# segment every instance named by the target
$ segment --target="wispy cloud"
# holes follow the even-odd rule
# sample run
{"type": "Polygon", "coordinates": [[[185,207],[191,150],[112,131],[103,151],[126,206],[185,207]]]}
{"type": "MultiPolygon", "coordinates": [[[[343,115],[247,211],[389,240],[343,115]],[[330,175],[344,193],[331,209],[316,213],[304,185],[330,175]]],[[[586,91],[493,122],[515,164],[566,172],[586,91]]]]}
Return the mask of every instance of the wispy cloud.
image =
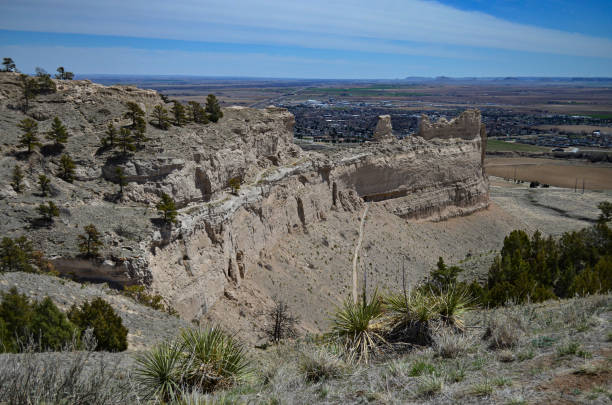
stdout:
{"type": "Polygon", "coordinates": [[[297,1],[259,0],[182,0],[178,1],[142,0],[109,0],[103,1],[63,0],[24,0],[16,1],[1,0],[0,28],[6,29],[132,36],[204,41],[287,45],[321,49],[338,49],[407,54],[447,53],[450,57],[454,51],[448,46],[457,46],[605,58],[612,58],[612,40],[608,39],[515,23],[478,12],[463,11],[433,1],[415,0],[326,0],[297,1]],[[428,52],[427,44],[436,44],[437,49],[428,52]]]}

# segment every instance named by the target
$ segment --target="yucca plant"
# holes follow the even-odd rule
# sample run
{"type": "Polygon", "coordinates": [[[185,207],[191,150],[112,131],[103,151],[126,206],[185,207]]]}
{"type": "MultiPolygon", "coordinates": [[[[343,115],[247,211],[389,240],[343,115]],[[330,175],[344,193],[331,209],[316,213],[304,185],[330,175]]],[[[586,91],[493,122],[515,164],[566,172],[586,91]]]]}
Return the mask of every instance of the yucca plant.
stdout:
{"type": "Polygon", "coordinates": [[[386,320],[389,339],[396,342],[411,343],[422,345],[427,345],[432,342],[431,333],[433,326],[433,322],[437,320],[440,316],[438,308],[438,297],[417,289],[409,293],[403,293],[391,294],[385,297],[384,301],[387,315],[386,320]]]}
{"type": "Polygon", "coordinates": [[[352,299],[348,298],[344,301],[343,305],[337,311],[332,321],[332,330],[331,337],[338,339],[343,346],[349,360],[354,361],[367,363],[372,354],[378,353],[381,345],[386,344],[386,341],[382,335],[382,323],[383,307],[382,302],[376,291],[368,301],[365,294],[360,302],[354,303],[352,299]]]}
{"type": "Polygon", "coordinates": [[[250,362],[246,355],[246,349],[240,342],[217,327],[211,327],[202,329],[187,329],[182,331],[180,338],[185,354],[185,382],[192,388],[205,392],[209,392],[217,388],[227,388],[248,375],[250,362]]]}
{"type": "Polygon", "coordinates": [[[448,325],[463,332],[464,328],[463,316],[473,307],[473,300],[466,289],[455,286],[450,286],[444,291],[442,291],[437,300],[437,308],[442,320],[448,325]]]}
{"type": "Polygon", "coordinates": [[[144,389],[144,394],[146,398],[152,398],[159,399],[165,402],[175,399],[180,390],[182,382],[184,356],[179,345],[175,343],[163,342],[149,351],[136,356],[136,365],[135,377],[144,389]]]}

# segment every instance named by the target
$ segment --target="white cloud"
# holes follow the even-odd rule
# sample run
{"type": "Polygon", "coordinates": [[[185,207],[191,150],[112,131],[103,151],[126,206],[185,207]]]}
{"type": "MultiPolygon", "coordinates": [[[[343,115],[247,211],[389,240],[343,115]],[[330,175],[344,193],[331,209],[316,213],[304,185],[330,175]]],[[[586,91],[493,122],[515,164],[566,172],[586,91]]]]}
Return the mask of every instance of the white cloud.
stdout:
{"type": "MultiPolygon", "coordinates": [[[[479,47],[553,54],[612,58],[612,40],[509,22],[483,13],[463,11],[432,1],[418,0],[312,0],[256,0],[128,0],[85,1],[81,0],[1,0],[0,28],[6,29],[115,35],[206,41],[293,45],[322,49],[339,49],[424,54],[428,52],[423,45],[405,44],[396,41],[479,47]]],[[[453,50],[444,50],[452,57],[453,50]]]]}

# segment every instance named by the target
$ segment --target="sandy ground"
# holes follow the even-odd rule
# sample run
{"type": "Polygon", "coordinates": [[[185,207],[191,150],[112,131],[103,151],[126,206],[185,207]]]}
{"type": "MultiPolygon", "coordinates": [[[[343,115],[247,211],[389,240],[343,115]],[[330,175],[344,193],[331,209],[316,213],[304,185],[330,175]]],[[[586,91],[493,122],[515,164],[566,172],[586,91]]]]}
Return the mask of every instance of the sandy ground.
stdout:
{"type": "Polygon", "coordinates": [[[507,158],[487,157],[485,164],[486,171],[489,175],[507,178],[514,178],[530,182],[535,181],[545,184],[573,189],[575,186],[580,189],[585,188],[589,190],[612,190],[612,166],[607,165],[593,164],[578,161],[558,160],[553,159],[520,157],[514,158],[507,158]]]}
{"type": "MultiPolygon", "coordinates": [[[[515,229],[523,229],[531,234],[537,230],[557,236],[564,232],[589,226],[598,216],[597,204],[604,200],[612,200],[612,192],[596,192],[587,190],[584,194],[561,188],[530,189],[528,184],[516,184],[492,177],[490,191],[491,203],[488,209],[466,216],[439,222],[424,222],[401,219],[375,204],[370,206],[364,230],[364,235],[358,270],[359,274],[358,287],[362,289],[365,270],[368,290],[397,291],[402,287],[402,267],[405,267],[407,285],[414,285],[425,277],[441,256],[449,264],[456,264],[465,269],[463,277],[467,279],[484,276],[502,245],[504,237],[515,229]]],[[[335,212],[322,222],[309,225],[305,230],[289,234],[261,255],[261,266],[251,269],[240,287],[231,291],[214,305],[208,315],[209,319],[231,326],[235,332],[258,331],[265,322],[262,308],[270,308],[272,296],[282,299],[300,319],[304,332],[319,332],[327,329],[331,311],[352,293],[352,255],[358,236],[361,212],[335,212]]],[[[263,333],[250,333],[252,342],[263,341],[263,333]]]]}

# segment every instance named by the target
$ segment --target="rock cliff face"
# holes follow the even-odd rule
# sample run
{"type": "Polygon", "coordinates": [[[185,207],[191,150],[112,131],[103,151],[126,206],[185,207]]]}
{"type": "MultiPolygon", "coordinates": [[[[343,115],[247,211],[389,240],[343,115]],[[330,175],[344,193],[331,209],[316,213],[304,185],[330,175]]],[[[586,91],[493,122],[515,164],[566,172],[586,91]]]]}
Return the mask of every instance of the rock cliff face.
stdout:
{"type": "MultiPolygon", "coordinates": [[[[58,93],[36,98],[27,114],[39,121],[40,128],[45,131],[54,115],[62,119],[71,135],[65,150],[77,160],[77,180],[72,184],[53,178],[53,197],[63,213],[51,228],[31,228],[27,231],[38,247],[55,259],[57,269],[118,283],[142,283],[165,298],[185,319],[200,319],[231,288],[237,288],[250,273],[266,263],[266,251],[288,234],[306,234],[311,224],[320,223],[339,213],[358,215],[366,201],[407,220],[439,220],[472,212],[488,206],[488,185],[482,169],[484,135],[478,111],[467,111],[452,121],[431,124],[425,117],[417,135],[399,141],[391,136],[390,118],[382,117],[379,134],[386,141],[326,155],[303,151],[292,142],[294,118],[287,110],[272,107],[261,110],[242,108],[224,108],[224,117],[218,124],[199,125],[193,124],[164,131],[148,125],[147,134],[152,141],[126,158],[98,148],[107,122],[128,125],[122,118],[127,100],[139,103],[148,115],[162,100],[155,92],[117,86],[105,87],[84,81],[58,82],[58,93]],[[84,225],[93,222],[103,233],[105,242],[104,263],[77,259],[76,240],[84,225]],[[172,196],[180,209],[177,225],[159,225],[153,208],[162,192],[172,196]],[[116,199],[115,168],[122,167],[128,182],[122,196],[116,199]],[[242,179],[239,192],[231,193],[227,185],[230,178],[242,179]]],[[[56,172],[59,157],[38,152],[24,157],[17,148],[17,123],[26,116],[19,109],[21,94],[16,74],[0,74],[0,107],[3,142],[10,146],[0,162],[4,172],[0,189],[8,191],[0,196],[2,231],[9,236],[23,234],[42,199],[36,195],[37,174],[56,172]],[[10,193],[9,172],[15,164],[29,167],[24,194],[10,193]]]]}

